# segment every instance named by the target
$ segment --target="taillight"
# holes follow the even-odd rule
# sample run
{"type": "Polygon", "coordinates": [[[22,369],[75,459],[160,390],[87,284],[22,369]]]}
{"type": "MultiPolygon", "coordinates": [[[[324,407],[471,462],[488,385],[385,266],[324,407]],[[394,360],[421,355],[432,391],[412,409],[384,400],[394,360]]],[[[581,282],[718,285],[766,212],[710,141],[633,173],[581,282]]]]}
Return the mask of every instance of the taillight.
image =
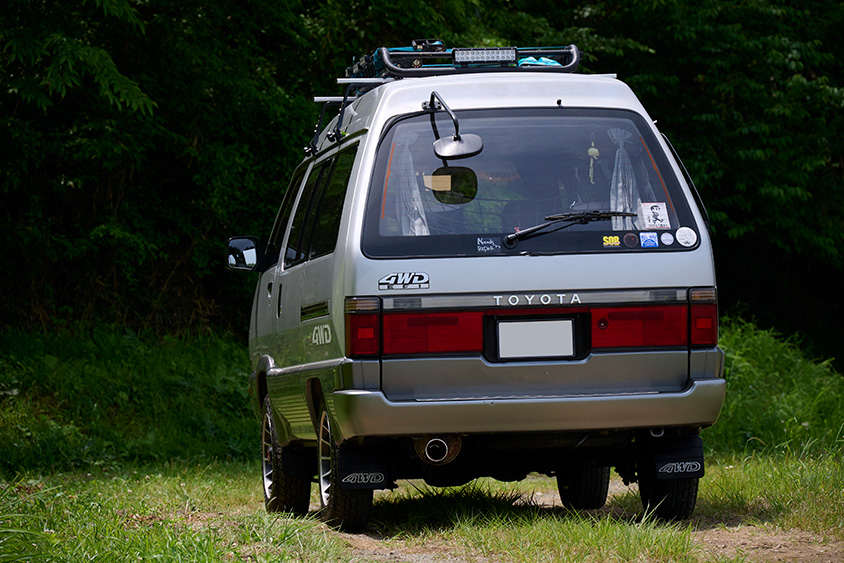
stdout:
{"type": "Polygon", "coordinates": [[[483,311],[429,312],[382,312],[380,299],[366,297],[361,298],[347,298],[345,302],[346,356],[351,358],[376,357],[383,355],[412,355],[446,353],[481,353],[483,349],[483,311]]]}
{"type": "Polygon", "coordinates": [[[481,352],[483,347],[483,312],[469,311],[467,312],[404,313],[391,313],[383,315],[383,355],[399,355],[465,352],[481,352]]]}
{"type": "Polygon", "coordinates": [[[688,341],[688,309],[686,305],[666,305],[658,306],[595,308],[591,310],[591,332],[593,349],[608,348],[657,347],[677,347],[686,346],[688,341]]]}
{"type": "Polygon", "coordinates": [[[693,288],[689,291],[690,309],[690,342],[692,347],[713,347],[717,345],[718,337],[718,312],[716,288],[709,287],[707,288],[693,288]]]}
{"type": "Polygon", "coordinates": [[[345,304],[345,314],[346,356],[354,357],[378,356],[380,352],[381,335],[380,324],[380,300],[376,298],[347,298],[345,304]]]}

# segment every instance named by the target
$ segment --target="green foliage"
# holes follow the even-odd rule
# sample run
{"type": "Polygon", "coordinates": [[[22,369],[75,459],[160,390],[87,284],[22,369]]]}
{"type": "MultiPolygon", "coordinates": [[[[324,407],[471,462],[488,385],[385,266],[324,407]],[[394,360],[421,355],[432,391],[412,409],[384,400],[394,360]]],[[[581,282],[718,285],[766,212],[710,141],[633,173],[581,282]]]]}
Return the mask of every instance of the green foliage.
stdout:
{"type": "Polygon", "coordinates": [[[6,133],[0,136],[0,234],[14,251],[14,258],[5,260],[0,288],[6,298],[0,305],[0,315],[44,323],[56,318],[97,319],[158,328],[185,328],[218,319],[220,308],[247,301],[251,290],[241,279],[221,275],[220,259],[225,233],[234,228],[258,234],[269,228],[257,202],[275,201],[287,180],[281,175],[299,160],[289,148],[302,146],[316,110],[300,93],[292,94],[282,86],[289,62],[298,56],[296,36],[286,31],[297,26],[296,4],[183,1],[139,3],[128,0],[62,0],[48,3],[13,0],[11,8],[0,13],[0,112],[6,133]]]}
{"type": "Polygon", "coordinates": [[[718,422],[704,432],[704,443],[714,451],[740,453],[746,450],[798,454],[830,452],[840,452],[844,447],[844,378],[833,369],[829,360],[817,362],[807,357],[793,341],[781,339],[774,330],[761,330],[751,323],[738,319],[727,319],[722,323],[721,344],[726,353],[727,397],[718,422]]]}
{"type": "MultiPolygon", "coordinates": [[[[258,427],[247,393],[247,359],[245,343],[231,337],[203,333],[158,339],[150,331],[137,333],[121,328],[78,326],[46,335],[12,330],[0,335],[0,475],[29,470],[57,470],[133,460],[209,457],[252,458],[257,454],[258,427]]],[[[717,455],[740,455],[749,451],[800,455],[842,451],[844,444],[844,380],[827,361],[818,362],[806,357],[794,343],[739,319],[727,319],[722,325],[721,342],[726,352],[727,398],[718,423],[704,431],[704,444],[717,455]]]]}
{"type": "Polygon", "coordinates": [[[159,339],[149,334],[102,326],[87,330],[80,327],[47,335],[11,331],[0,336],[0,474],[12,474],[25,469],[52,470],[137,459],[146,460],[205,456],[247,458],[257,453],[257,422],[251,411],[243,366],[247,365],[245,346],[236,340],[203,333],[159,339]]]}
{"type": "Polygon", "coordinates": [[[56,319],[104,320],[166,332],[210,325],[245,329],[253,279],[224,272],[221,258],[223,241],[232,234],[266,235],[285,186],[319,113],[310,96],[341,93],[334,80],[354,59],[383,45],[407,45],[412,38],[439,37],[452,45],[578,45],[584,52],[584,71],[616,73],[631,85],[680,151],[711,213],[722,301],[748,303],[766,323],[809,333],[817,344],[834,351],[835,342],[817,322],[828,313],[844,316],[844,301],[831,282],[810,296],[804,288],[842,275],[844,256],[837,241],[844,228],[844,209],[839,203],[844,185],[844,91],[838,78],[844,74],[843,4],[831,0],[742,2],[669,0],[601,1],[485,0],[302,2],[211,0],[56,0],[49,2],[13,0],[0,14],[0,233],[9,248],[0,280],[0,314],[7,324],[49,325],[56,319]],[[804,295],[770,308],[777,291],[804,295]],[[773,289],[768,281],[786,268],[790,274],[773,289]]]}

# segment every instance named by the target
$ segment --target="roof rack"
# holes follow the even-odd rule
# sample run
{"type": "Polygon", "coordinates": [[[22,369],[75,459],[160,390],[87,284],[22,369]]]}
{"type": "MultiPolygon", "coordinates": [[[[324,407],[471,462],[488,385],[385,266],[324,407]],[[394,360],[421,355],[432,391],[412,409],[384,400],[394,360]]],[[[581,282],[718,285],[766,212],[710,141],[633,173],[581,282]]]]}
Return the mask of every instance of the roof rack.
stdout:
{"type": "Polygon", "coordinates": [[[347,86],[343,96],[317,96],[313,100],[324,104],[312,139],[304,149],[306,154],[310,156],[316,153],[325,113],[329,107],[339,107],[339,114],[334,128],[326,133],[328,139],[333,142],[342,139],[341,126],[346,107],[359,96],[382,84],[401,78],[497,72],[526,72],[571,73],[577,71],[581,58],[581,52],[576,46],[531,48],[506,47],[488,48],[446,48],[441,40],[435,39],[413,40],[410,47],[379,48],[373,54],[361,57],[353,66],[346,69],[346,78],[337,78],[337,83],[347,86]]]}
{"type": "Polygon", "coordinates": [[[531,72],[572,73],[576,71],[581,59],[581,53],[577,46],[529,48],[510,47],[486,48],[446,48],[440,40],[435,39],[413,40],[411,47],[378,48],[373,55],[366,55],[346,71],[347,78],[402,78],[474,73],[507,72],[531,72]]]}

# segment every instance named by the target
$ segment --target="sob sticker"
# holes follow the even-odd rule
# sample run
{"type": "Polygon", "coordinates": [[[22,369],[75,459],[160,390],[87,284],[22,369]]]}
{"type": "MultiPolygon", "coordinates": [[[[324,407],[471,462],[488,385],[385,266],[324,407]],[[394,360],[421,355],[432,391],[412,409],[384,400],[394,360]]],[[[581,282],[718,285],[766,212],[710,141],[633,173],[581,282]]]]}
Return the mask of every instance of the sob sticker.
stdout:
{"type": "Polygon", "coordinates": [[[603,236],[603,247],[616,247],[620,246],[620,236],[603,236]]]}
{"type": "Polygon", "coordinates": [[[670,229],[670,225],[669,218],[665,202],[641,202],[641,213],[644,218],[646,230],[659,229],[670,229]]]}

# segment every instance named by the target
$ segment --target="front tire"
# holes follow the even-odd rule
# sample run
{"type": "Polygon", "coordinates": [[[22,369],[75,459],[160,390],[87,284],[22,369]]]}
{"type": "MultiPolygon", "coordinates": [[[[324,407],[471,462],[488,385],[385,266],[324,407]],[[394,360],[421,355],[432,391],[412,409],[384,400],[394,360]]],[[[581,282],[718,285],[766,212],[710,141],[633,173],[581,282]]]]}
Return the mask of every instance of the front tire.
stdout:
{"type": "Polygon", "coordinates": [[[320,419],[318,452],[319,452],[319,481],[321,508],[321,517],[326,523],[343,531],[357,531],[365,527],[368,522],[371,512],[374,492],[370,489],[343,489],[339,487],[337,464],[338,448],[335,443],[328,414],[323,408],[320,419]]]}
{"type": "Polygon", "coordinates": [[[264,410],[262,420],[262,486],[266,512],[288,512],[299,515],[307,514],[310,502],[311,480],[308,475],[294,474],[285,471],[282,462],[282,449],[279,445],[273,417],[271,413],[271,404],[268,396],[264,401],[264,410]]]}
{"type": "Polygon", "coordinates": [[[589,510],[603,507],[607,499],[610,476],[610,467],[588,464],[558,472],[557,477],[558,490],[564,507],[577,510],[589,510]]]}

